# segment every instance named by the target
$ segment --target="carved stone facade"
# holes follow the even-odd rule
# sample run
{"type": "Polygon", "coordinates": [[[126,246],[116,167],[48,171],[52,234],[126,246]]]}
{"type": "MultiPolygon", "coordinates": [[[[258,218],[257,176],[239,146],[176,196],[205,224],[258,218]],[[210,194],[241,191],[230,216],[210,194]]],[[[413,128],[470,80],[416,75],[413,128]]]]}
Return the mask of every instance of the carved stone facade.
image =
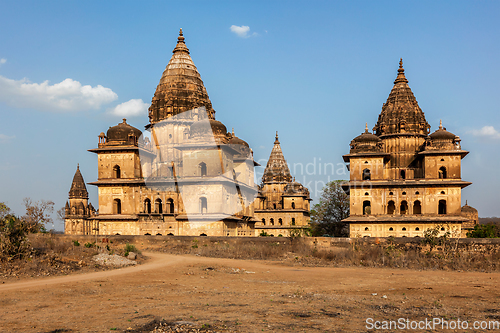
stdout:
{"type": "Polygon", "coordinates": [[[70,234],[134,235],[255,236],[255,221],[252,201],[257,192],[253,177],[253,153],[247,143],[235,136],[234,132],[228,133],[225,125],[216,120],[214,111],[200,75],[190,56],[181,30],[176,47],[156,89],[149,112],[149,121],[144,132],[127,124],[126,120],[99,135],[98,148],[88,150],[98,155],[98,180],[89,184],[98,186],[99,213],[95,214],[87,209],[83,215],[72,214],[74,205],[87,205],[88,195],[86,191],[79,194],[78,200],[72,196],[74,186],[86,187],[78,169],[70,193],[70,202],[67,211],[65,233],[70,234]]]}
{"type": "Polygon", "coordinates": [[[345,162],[349,163],[350,181],[343,187],[350,195],[350,217],[344,220],[349,223],[350,237],[389,237],[422,237],[425,230],[438,226],[442,233],[449,231],[453,237],[463,237],[466,229],[470,229],[476,222],[466,213],[471,209],[461,208],[461,190],[472,183],[461,180],[461,160],[469,153],[461,148],[461,139],[448,131],[440,124],[438,130],[430,135],[430,127],[408,84],[401,61],[396,80],[372,133],[366,127],[365,132],[351,141],[349,154],[343,156],[345,162]]]}
{"type": "Polygon", "coordinates": [[[259,222],[256,223],[255,228],[258,233],[266,232],[268,235],[279,236],[289,236],[290,230],[303,228],[309,224],[310,199],[309,190],[301,184],[292,179],[288,166],[282,152],[277,132],[272,151],[266,167],[255,203],[255,217],[259,222]]]}

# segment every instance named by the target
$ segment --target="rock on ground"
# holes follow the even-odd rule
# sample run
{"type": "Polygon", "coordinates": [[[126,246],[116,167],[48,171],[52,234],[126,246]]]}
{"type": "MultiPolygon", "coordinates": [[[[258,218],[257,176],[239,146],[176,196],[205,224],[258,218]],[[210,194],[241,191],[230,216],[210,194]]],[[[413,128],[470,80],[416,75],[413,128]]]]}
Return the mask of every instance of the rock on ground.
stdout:
{"type": "Polygon", "coordinates": [[[128,259],[118,255],[110,255],[105,253],[101,253],[99,254],[94,256],[93,259],[95,262],[101,265],[112,266],[125,266],[138,264],[134,261],[128,259]]]}

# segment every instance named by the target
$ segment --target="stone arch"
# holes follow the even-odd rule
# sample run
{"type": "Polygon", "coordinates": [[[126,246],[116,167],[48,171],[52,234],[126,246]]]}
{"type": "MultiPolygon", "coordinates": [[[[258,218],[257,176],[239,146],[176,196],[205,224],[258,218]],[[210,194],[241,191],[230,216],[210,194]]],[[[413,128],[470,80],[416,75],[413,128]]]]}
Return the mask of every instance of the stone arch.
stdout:
{"type": "Polygon", "coordinates": [[[367,168],[363,170],[363,172],[362,176],[363,180],[371,180],[371,173],[370,169],[367,168]]]}
{"type": "Polygon", "coordinates": [[[364,202],[363,200],[363,215],[370,215],[371,213],[371,202],[369,200],[365,200],[364,202]]]}
{"type": "Polygon", "coordinates": [[[121,178],[121,169],[119,165],[115,165],[113,168],[113,178],[121,178]]]}
{"type": "Polygon", "coordinates": [[[162,200],[159,198],[158,197],[155,201],[155,213],[163,214],[161,213],[163,213],[163,209],[162,200]]]}
{"type": "Polygon", "coordinates": [[[418,215],[422,214],[421,202],[418,200],[417,199],[414,203],[413,208],[413,214],[417,214],[418,215]]]}
{"type": "Polygon", "coordinates": [[[387,208],[387,214],[391,215],[395,213],[396,208],[395,206],[395,202],[392,200],[391,199],[388,203],[387,208]]]}
{"type": "Polygon", "coordinates": [[[199,175],[202,177],[208,176],[207,175],[207,167],[206,163],[202,162],[198,164],[199,171],[199,175]]]}
{"type": "Polygon", "coordinates": [[[400,205],[400,214],[403,215],[408,214],[408,204],[406,200],[403,200],[400,205]]]}
{"type": "Polygon", "coordinates": [[[438,214],[446,214],[447,208],[446,200],[439,200],[438,207],[438,214]]]}
{"type": "Polygon", "coordinates": [[[199,201],[200,205],[200,214],[206,214],[207,212],[207,198],[205,197],[201,197],[199,201]]]}
{"type": "Polygon", "coordinates": [[[121,200],[119,199],[114,199],[113,202],[113,213],[116,214],[121,214],[121,200]]]}
{"type": "Polygon", "coordinates": [[[152,210],[151,209],[151,202],[149,198],[146,198],[144,201],[144,212],[148,214],[150,214],[152,210]]]}
{"type": "Polygon", "coordinates": [[[447,172],[446,167],[442,166],[443,167],[440,167],[438,172],[439,176],[439,179],[446,179],[447,177],[447,172]]]}

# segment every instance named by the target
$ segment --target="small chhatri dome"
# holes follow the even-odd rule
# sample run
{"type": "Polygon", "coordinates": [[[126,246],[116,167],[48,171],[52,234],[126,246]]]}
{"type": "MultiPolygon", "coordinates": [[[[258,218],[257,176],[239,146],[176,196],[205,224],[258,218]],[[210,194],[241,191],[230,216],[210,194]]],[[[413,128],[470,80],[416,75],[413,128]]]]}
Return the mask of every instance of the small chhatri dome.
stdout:
{"type": "Polygon", "coordinates": [[[79,165],[78,163],[77,168],[72,183],[69,193],[69,198],[72,199],[76,198],[79,199],[88,199],[88,194],[84,180],[82,175],[79,169],[79,165]]]}
{"type": "Polygon", "coordinates": [[[366,142],[374,142],[376,143],[381,141],[381,139],[377,136],[369,132],[367,123],[366,122],[365,128],[365,132],[353,139],[353,142],[357,142],[361,143],[366,142]]]}
{"type": "Polygon", "coordinates": [[[126,123],[126,119],[124,118],[122,123],[120,123],[117,125],[109,128],[106,135],[108,142],[114,141],[115,142],[128,142],[130,134],[134,135],[137,139],[141,136],[142,132],[138,129],[126,123]]]}
{"type": "Polygon", "coordinates": [[[209,131],[206,125],[206,120],[197,121],[192,124],[190,128],[190,137],[193,138],[207,137],[212,135],[217,138],[225,137],[227,134],[227,130],[226,126],[222,123],[214,119],[210,119],[209,122],[212,131],[209,131]]]}
{"type": "Polygon", "coordinates": [[[201,107],[205,107],[207,114],[210,119],[214,119],[215,112],[200,75],[192,59],[191,59],[189,50],[185,43],[185,39],[181,28],[176,47],[174,48],[172,56],[162,75],[153,98],[149,111],[149,116],[151,125],[186,111],[201,107]]]}
{"type": "Polygon", "coordinates": [[[234,132],[234,127],[232,130],[232,136],[230,140],[229,139],[229,144],[238,145],[242,145],[248,147],[249,147],[248,143],[245,141],[237,137],[234,132]]]}
{"type": "Polygon", "coordinates": [[[476,213],[478,213],[477,209],[474,208],[468,205],[467,201],[466,199],[466,203],[465,205],[461,207],[461,212],[476,213]]]}
{"type": "Polygon", "coordinates": [[[435,133],[430,134],[430,138],[433,140],[448,140],[450,141],[455,140],[456,136],[452,133],[447,131],[442,125],[442,120],[440,120],[440,122],[439,129],[434,132],[435,133]]]}

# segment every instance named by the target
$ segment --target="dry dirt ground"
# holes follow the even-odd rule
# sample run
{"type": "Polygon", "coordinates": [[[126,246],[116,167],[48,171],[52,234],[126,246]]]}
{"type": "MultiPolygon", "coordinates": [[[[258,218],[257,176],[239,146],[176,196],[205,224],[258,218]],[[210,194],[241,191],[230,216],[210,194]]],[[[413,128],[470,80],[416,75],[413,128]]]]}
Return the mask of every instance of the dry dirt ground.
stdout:
{"type": "Polygon", "coordinates": [[[439,318],[447,320],[481,320],[500,321],[500,306],[499,273],[436,271],[418,271],[402,269],[348,268],[284,266],[270,262],[199,257],[199,256],[144,253],[149,258],[144,264],[115,270],[65,276],[7,281],[0,285],[0,332],[108,332],[112,331],[141,332],[151,331],[156,323],[162,319],[167,322],[183,321],[202,332],[209,326],[209,331],[248,332],[291,331],[304,332],[367,332],[365,319],[385,320],[439,318]]]}

